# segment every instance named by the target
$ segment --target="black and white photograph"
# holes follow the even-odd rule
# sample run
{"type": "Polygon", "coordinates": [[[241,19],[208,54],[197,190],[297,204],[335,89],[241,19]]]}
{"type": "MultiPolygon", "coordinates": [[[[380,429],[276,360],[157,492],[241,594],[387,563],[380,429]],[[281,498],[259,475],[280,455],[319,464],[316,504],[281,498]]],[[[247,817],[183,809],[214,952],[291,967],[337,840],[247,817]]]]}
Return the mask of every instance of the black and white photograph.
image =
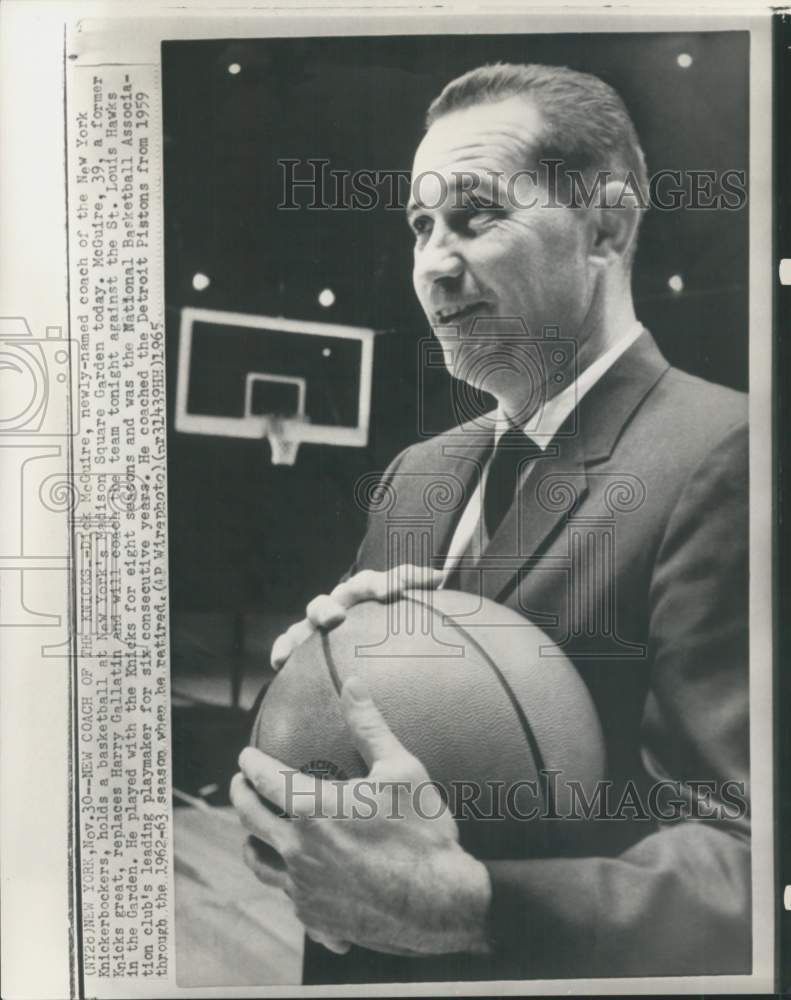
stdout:
{"type": "Polygon", "coordinates": [[[486,34],[165,41],[162,47],[163,127],[177,972],[179,985],[350,984],[741,975],[752,971],[749,709],[749,31],[490,35],[486,34]]]}
{"type": "Polygon", "coordinates": [[[791,42],[788,14],[767,8],[610,7],[598,0],[567,8],[312,2],[8,0],[0,6],[0,890],[0,993],[11,1000],[92,1000],[238,997],[756,995],[788,992],[790,906],[783,594],[788,578],[783,453],[790,269],[787,129],[791,42]]]}

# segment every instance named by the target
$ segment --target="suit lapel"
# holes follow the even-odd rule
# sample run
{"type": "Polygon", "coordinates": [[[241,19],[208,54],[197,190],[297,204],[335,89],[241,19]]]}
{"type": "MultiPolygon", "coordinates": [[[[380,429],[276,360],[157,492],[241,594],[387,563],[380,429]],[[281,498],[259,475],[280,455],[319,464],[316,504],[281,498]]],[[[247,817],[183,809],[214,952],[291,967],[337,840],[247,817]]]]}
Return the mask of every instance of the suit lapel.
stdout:
{"type": "Polygon", "coordinates": [[[457,524],[479,482],[480,472],[491,445],[490,435],[472,432],[463,427],[445,436],[439,449],[429,454],[419,466],[396,477],[392,485],[396,496],[395,507],[386,515],[387,544],[386,565],[390,566],[406,562],[442,568],[457,524]]]}
{"type": "Polygon", "coordinates": [[[579,437],[556,438],[534,462],[515,497],[514,502],[483,554],[477,568],[480,578],[479,585],[484,596],[497,600],[505,590],[511,589],[520,575],[526,572],[559,527],[565,523],[570,511],[580,504],[588,492],[584,458],[579,437]]]}
{"type": "Polygon", "coordinates": [[[556,533],[579,508],[588,492],[586,467],[608,457],[633,414],[653,386],[669,366],[647,330],[614,364],[584,397],[576,411],[569,417],[541,458],[536,461],[517,494],[513,505],[474,568],[462,570],[459,575],[459,586],[495,600],[502,600],[532,568],[556,533]]]}
{"type": "Polygon", "coordinates": [[[583,441],[586,464],[590,464],[608,458],[628,423],[648,393],[670,366],[659,350],[651,334],[646,330],[605,373],[582,400],[578,408],[578,431],[583,441]]]}
{"type": "MultiPolygon", "coordinates": [[[[462,441],[445,444],[442,448],[443,474],[449,488],[461,488],[461,502],[450,504],[434,504],[432,510],[433,532],[433,553],[439,562],[443,562],[447,555],[458,522],[480,480],[481,471],[490,451],[491,443],[487,438],[482,437],[470,442],[462,441]]],[[[438,477],[438,483],[442,481],[442,477],[438,477]]]]}

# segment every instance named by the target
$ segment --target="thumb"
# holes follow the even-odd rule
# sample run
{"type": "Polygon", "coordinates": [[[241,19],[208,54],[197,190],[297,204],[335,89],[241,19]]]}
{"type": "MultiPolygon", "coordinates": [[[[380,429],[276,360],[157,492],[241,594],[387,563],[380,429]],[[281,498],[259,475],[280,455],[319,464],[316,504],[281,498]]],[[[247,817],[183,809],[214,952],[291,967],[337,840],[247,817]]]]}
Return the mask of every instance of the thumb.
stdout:
{"type": "Polygon", "coordinates": [[[366,684],[360,677],[354,676],[347,679],[343,686],[341,696],[341,707],[355,744],[370,769],[378,761],[406,754],[406,750],[396,737],[372,700],[366,684]]]}
{"type": "Polygon", "coordinates": [[[308,937],[315,942],[322,945],[330,951],[336,954],[342,955],[348,953],[351,947],[350,943],[324,934],[323,933],[306,927],[305,930],[308,937]]]}

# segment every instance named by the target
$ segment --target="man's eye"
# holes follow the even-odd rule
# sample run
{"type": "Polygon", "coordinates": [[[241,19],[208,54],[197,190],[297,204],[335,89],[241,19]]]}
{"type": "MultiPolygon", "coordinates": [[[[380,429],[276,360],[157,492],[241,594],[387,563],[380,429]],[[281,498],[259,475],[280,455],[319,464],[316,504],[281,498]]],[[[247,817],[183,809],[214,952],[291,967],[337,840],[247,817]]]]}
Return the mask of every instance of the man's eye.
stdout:
{"type": "Polygon", "coordinates": [[[467,225],[473,228],[486,224],[492,220],[494,214],[490,211],[474,209],[468,212],[467,219],[467,225]]]}
{"type": "Polygon", "coordinates": [[[497,205],[485,204],[474,204],[468,207],[466,211],[467,224],[473,227],[486,224],[494,220],[503,213],[497,205]]]}
{"type": "Polygon", "coordinates": [[[430,230],[430,220],[426,217],[422,216],[418,216],[411,221],[411,227],[416,236],[427,235],[430,230]]]}

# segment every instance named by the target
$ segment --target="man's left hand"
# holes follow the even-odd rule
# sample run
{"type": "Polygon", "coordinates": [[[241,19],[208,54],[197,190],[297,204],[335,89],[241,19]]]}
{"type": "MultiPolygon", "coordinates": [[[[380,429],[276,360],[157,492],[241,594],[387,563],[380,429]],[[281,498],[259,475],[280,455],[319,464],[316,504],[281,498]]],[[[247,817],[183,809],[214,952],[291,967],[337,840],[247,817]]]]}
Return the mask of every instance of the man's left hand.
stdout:
{"type": "Polygon", "coordinates": [[[351,944],[394,954],[415,955],[487,950],[486,917],[491,891],[487,869],[459,846],[457,826],[422,764],[398,742],[358,677],[345,683],[340,701],[349,730],[369,769],[369,777],[342,782],[329,782],[297,772],[255,748],[246,748],[239,757],[240,771],[231,784],[231,800],[249,834],[244,860],[262,882],[282,887],[291,898],[309,936],[334,951],[346,952],[351,944]],[[288,817],[276,815],[261,799],[271,802],[288,817]]]}

